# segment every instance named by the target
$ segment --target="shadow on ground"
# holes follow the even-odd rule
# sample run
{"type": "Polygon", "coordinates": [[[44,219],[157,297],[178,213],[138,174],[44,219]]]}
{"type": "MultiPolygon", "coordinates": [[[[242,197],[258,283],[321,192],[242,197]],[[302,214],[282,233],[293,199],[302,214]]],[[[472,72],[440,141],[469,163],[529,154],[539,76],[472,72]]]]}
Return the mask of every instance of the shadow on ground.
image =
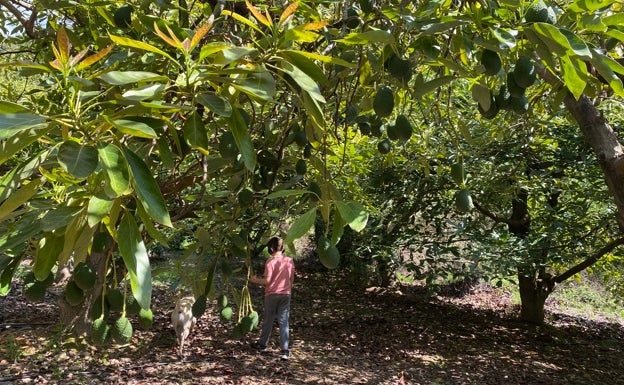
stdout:
{"type": "MultiPolygon", "coordinates": [[[[132,346],[101,348],[91,347],[79,340],[61,338],[54,325],[55,305],[33,305],[21,299],[21,286],[16,283],[8,297],[0,297],[4,325],[11,324],[16,327],[0,329],[0,383],[129,384],[481,384],[624,384],[624,326],[617,323],[602,323],[563,315],[551,310],[546,326],[532,327],[515,321],[515,312],[508,300],[495,291],[474,292],[469,303],[460,298],[428,297],[418,285],[389,290],[359,288],[340,275],[314,274],[298,276],[291,312],[292,358],[287,362],[279,361],[277,353],[277,329],[273,337],[273,354],[259,355],[248,347],[253,335],[241,340],[230,340],[231,326],[220,322],[215,311],[208,310],[200,320],[182,361],[175,356],[175,339],[169,323],[172,299],[164,289],[155,290],[155,323],[149,331],[137,329],[132,346]]],[[[254,307],[261,309],[261,292],[254,289],[254,307]]]]}

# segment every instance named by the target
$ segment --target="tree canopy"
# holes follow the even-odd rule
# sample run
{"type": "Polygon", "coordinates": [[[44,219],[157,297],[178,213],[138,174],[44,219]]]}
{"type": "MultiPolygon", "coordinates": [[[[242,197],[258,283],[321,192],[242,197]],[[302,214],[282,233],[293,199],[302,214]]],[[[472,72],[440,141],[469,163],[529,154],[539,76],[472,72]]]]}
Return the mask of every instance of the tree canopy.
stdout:
{"type": "MultiPolygon", "coordinates": [[[[189,2],[17,2],[1,0],[5,79],[0,102],[1,179],[0,292],[7,293],[17,265],[32,255],[34,278],[43,282],[57,266],[87,262],[98,274],[96,290],[86,292],[85,311],[98,294],[114,289],[126,275],[134,298],[144,310],[151,308],[151,272],[148,249],[154,241],[166,245],[170,234],[191,218],[194,222],[194,240],[184,253],[197,264],[188,285],[203,302],[214,292],[214,277],[230,278],[231,266],[243,263],[243,276],[269,235],[282,234],[290,246],[317,225],[319,254],[325,267],[334,268],[349,254],[371,255],[384,263],[405,263],[418,277],[433,276],[449,269],[466,273],[478,268],[491,278],[517,274],[522,292],[524,319],[541,322],[544,300],[556,284],[609,254],[624,241],[620,227],[624,222],[622,149],[612,125],[619,122],[624,68],[621,64],[624,14],[616,1],[570,1],[555,3],[517,1],[409,1],[189,2]],[[353,231],[372,243],[356,241],[340,253],[341,240],[353,231]],[[419,257],[398,258],[406,248],[419,257]],[[111,269],[117,260],[123,262],[123,270],[111,269]]],[[[235,295],[243,305],[246,285],[235,295]]]]}

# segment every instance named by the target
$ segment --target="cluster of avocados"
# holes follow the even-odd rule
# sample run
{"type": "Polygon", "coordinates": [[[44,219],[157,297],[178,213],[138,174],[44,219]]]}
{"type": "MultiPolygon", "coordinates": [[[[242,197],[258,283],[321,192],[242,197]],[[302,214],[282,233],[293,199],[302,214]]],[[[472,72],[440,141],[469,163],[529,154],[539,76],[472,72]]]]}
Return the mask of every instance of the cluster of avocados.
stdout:
{"type": "MultiPolygon", "coordinates": [[[[478,108],[479,112],[485,119],[493,119],[502,110],[511,111],[517,114],[522,115],[528,111],[528,99],[526,95],[526,89],[535,83],[537,79],[536,69],[532,59],[526,56],[521,56],[517,60],[512,70],[507,72],[505,84],[500,87],[499,92],[495,95],[490,91],[490,107],[486,110],[479,103],[478,108]]],[[[494,51],[485,50],[482,55],[482,63],[484,66],[486,74],[491,74],[495,69],[497,74],[502,68],[499,56],[494,51]]]]}
{"type": "Polygon", "coordinates": [[[399,113],[394,121],[387,121],[387,118],[391,116],[395,107],[394,96],[394,92],[390,86],[386,85],[381,85],[376,90],[373,100],[373,109],[374,113],[370,116],[361,116],[357,117],[357,122],[358,128],[363,135],[371,135],[380,138],[377,144],[378,151],[382,154],[388,154],[392,149],[392,142],[406,142],[411,138],[413,131],[413,127],[407,116],[399,113]],[[382,126],[385,126],[387,137],[381,138],[383,136],[382,126]]]}
{"type": "Polygon", "coordinates": [[[90,317],[93,321],[91,338],[95,345],[105,345],[111,340],[120,345],[126,345],[130,343],[132,339],[134,331],[132,324],[127,316],[134,315],[138,316],[138,324],[143,329],[148,329],[152,326],[154,319],[153,313],[151,309],[143,309],[136,300],[132,294],[128,295],[124,300],[124,295],[120,289],[116,288],[107,288],[104,294],[100,294],[95,300],[91,306],[90,311],[90,317]],[[116,312],[120,313],[119,317],[110,323],[109,316],[111,312],[116,312]]]}
{"type": "MultiPolygon", "coordinates": [[[[497,116],[498,112],[502,110],[510,111],[523,116],[528,110],[529,105],[525,90],[534,84],[537,79],[536,69],[533,61],[530,57],[524,56],[519,56],[512,69],[506,73],[505,84],[499,88],[499,92],[495,95],[491,92],[491,101],[490,106],[486,111],[479,103],[478,108],[481,115],[487,119],[492,119],[497,116]]],[[[524,18],[527,24],[536,23],[541,23],[556,24],[556,15],[553,7],[548,5],[542,0],[537,0],[528,6],[524,15],[524,18]]],[[[485,75],[498,75],[503,68],[501,59],[497,52],[488,49],[484,49],[481,54],[480,62],[483,66],[485,75]]]]}

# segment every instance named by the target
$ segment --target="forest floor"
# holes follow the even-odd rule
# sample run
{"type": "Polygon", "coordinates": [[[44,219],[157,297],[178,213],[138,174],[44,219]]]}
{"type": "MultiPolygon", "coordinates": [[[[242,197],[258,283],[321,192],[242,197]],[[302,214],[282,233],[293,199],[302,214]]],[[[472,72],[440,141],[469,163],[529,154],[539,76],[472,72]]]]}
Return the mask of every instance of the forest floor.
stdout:
{"type": "MultiPolygon", "coordinates": [[[[271,355],[260,355],[249,347],[256,332],[240,340],[230,339],[232,326],[221,323],[216,310],[209,308],[199,320],[181,360],[176,355],[175,334],[170,325],[173,297],[163,285],[155,287],[153,303],[155,311],[154,324],[148,331],[140,329],[134,317],[135,333],[131,345],[125,346],[93,347],[81,340],[64,336],[57,327],[58,308],[54,303],[53,293],[46,294],[46,302],[32,304],[23,299],[19,280],[13,283],[12,293],[0,300],[0,384],[294,384],[438,384],[497,384],[624,384],[624,322],[598,317],[581,317],[568,314],[554,304],[548,305],[545,326],[528,326],[517,321],[517,306],[512,306],[509,293],[480,284],[463,291],[429,296],[420,285],[404,285],[386,289],[358,285],[338,272],[298,273],[291,309],[291,360],[279,360],[277,329],[272,338],[271,355]]],[[[254,307],[261,310],[262,292],[253,289],[254,307]]]]}

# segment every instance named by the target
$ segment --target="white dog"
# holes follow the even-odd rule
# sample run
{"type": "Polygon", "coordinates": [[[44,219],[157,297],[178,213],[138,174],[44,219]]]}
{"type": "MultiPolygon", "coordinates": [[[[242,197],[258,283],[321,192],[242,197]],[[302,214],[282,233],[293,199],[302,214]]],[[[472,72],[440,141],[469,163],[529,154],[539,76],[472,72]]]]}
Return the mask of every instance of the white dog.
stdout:
{"type": "Polygon", "coordinates": [[[181,358],[183,355],[183,350],[185,341],[189,336],[195,326],[196,320],[192,313],[192,307],[195,301],[192,296],[187,296],[179,299],[171,316],[172,324],[177,336],[177,341],[179,350],[178,353],[181,358]]]}

